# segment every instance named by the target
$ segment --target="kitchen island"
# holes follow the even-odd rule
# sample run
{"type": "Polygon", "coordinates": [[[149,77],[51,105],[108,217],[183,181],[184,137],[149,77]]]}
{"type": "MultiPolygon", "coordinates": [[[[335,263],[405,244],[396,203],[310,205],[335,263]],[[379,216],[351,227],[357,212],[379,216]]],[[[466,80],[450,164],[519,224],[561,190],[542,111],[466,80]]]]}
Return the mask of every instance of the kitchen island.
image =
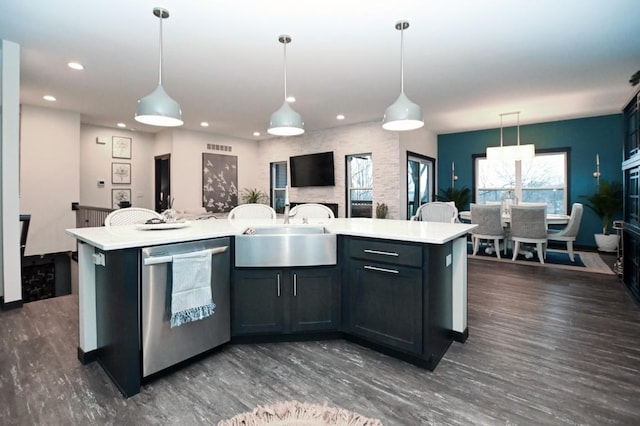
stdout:
{"type": "MultiPolygon", "coordinates": [[[[467,303],[466,299],[467,267],[466,235],[475,225],[355,218],[351,219],[334,219],[324,225],[328,233],[338,236],[338,251],[335,275],[339,288],[337,324],[333,322],[333,330],[359,341],[372,343],[412,361],[424,361],[423,366],[433,369],[446,349],[451,338],[463,342],[467,335],[467,303]],[[395,290],[407,287],[401,297],[411,301],[411,309],[396,309],[403,306],[402,298],[395,299],[395,290]],[[391,326],[394,309],[414,315],[399,319],[396,326],[391,326]],[[374,312],[381,309],[390,311],[384,322],[374,312]],[[377,273],[387,273],[389,278],[375,278],[377,273]],[[439,334],[437,346],[434,342],[435,334],[439,334]],[[388,283],[397,283],[397,288],[388,283]]],[[[233,239],[250,227],[275,226],[270,222],[231,222],[225,219],[193,220],[188,226],[176,229],[146,230],[134,225],[71,229],[66,231],[78,240],[79,286],[79,337],[78,358],[84,362],[99,359],[106,345],[115,346],[118,355],[124,351],[119,346],[118,327],[109,324],[110,338],[99,337],[104,326],[102,297],[113,298],[112,304],[119,304],[118,310],[128,306],[124,316],[120,315],[118,326],[129,336],[125,345],[131,353],[130,358],[141,357],[141,342],[145,341],[140,323],[140,301],[141,251],[145,248],[193,242],[227,239],[232,269],[235,264],[233,239]],[[111,286],[118,297],[105,293],[111,286]]],[[[114,372],[101,362],[124,394],[129,396],[139,391],[142,372],[136,369],[137,361],[123,372],[114,372]],[[130,381],[130,376],[136,376],[132,383],[118,383],[118,374],[130,381]]],[[[261,329],[247,332],[236,329],[231,336],[272,336],[280,333],[261,329]]],[[[255,272],[237,267],[231,275],[230,284],[233,293],[237,281],[255,272]]],[[[232,324],[240,322],[237,307],[231,307],[232,324]]],[[[287,325],[286,333],[296,338],[294,325],[287,325]]],[[[286,276],[298,277],[296,270],[285,270],[286,276]]],[[[239,299],[232,297],[231,304],[237,303],[239,299]]]]}

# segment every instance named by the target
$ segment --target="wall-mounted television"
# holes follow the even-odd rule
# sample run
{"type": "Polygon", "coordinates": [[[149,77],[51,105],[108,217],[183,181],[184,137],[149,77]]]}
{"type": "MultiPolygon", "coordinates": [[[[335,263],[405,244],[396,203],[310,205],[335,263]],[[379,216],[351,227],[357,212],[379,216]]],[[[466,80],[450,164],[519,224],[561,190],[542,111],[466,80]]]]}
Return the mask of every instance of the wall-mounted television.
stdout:
{"type": "Polygon", "coordinates": [[[327,152],[296,156],[291,156],[289,160],[291,175],[291,187],[297,187],[320,186],[334,186],[335,184],[333,151],[327,152]]]}

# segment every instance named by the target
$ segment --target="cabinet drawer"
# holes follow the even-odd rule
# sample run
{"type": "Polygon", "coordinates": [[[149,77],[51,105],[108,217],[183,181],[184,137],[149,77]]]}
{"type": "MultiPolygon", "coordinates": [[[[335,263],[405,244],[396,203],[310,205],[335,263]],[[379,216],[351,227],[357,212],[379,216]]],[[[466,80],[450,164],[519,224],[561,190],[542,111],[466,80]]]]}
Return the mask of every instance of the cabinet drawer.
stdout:
{"type": "Polygon", "coordinates": [[[418,267],[422,267],[422,247],[399,243],[379,240],[351,238],[348,243],[349,245],[349,257],[371,261],[376,263],[380,262],[399,265],[418,267]]]}

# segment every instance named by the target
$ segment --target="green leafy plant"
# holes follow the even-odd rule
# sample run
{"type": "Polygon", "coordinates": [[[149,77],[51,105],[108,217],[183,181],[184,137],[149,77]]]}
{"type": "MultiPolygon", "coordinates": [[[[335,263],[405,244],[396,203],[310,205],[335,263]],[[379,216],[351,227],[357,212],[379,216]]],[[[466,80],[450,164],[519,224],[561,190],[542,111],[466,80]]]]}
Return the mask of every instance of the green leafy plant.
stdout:
{"type": "Polygon", "coordinates": [[[267,194],[263,191],[259,189],[255,188],[244,188],[241,192],[241,198],[243,202],[247,204],[252,203],[264,204],[268,199],[267,194]]]}
{"type": "Polygon", "coordinates": [[[611,182],[601,180],[598,188],[595,193],[587,196],[581,196],[585,201],[585,206],[595,212],[602,222],[603,234],[609,235],[614,217],[622,212],[623,204],[623,189],[621,183],[615,181],[611,182]]]}
{"type": "Polygon", "coordinates": [[[453,201],[455,204],[457,209],[461,211],[468,205],[470,200],[471,191],[467,186],[463,186],[459,188],[451,187],[444,189],[440,189],[440,195],[435,196],[438,201],[443,201],[448,202],[453,201]]]}
{"type": "Polygon", "coordinates": [[[378,218],[383,219],[387,217],[388,211],[388,206],[384,203],[376,203],[376,218],[378,218]]]}

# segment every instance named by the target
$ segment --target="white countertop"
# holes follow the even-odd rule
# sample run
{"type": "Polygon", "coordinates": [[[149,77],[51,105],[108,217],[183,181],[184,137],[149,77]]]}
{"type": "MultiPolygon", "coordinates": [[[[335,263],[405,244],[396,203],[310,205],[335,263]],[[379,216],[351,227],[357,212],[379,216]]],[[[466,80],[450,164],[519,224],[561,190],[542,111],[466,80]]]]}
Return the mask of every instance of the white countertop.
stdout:
{"type": "MultiPolygon", "coordinates": [[[[166,244],[230,236],[241,234],[249,227],[272,226],[283,226],[283,220],[279,219],[274,222],[257,220],[232,222],[226,219],[191,220],[186,227],[175,229],[145,230],[132,225],[127,225],[107,228],[102,227],[67,229],[66,232],[81,241],[106,251],[166,244]]],[[[323,225],[334,234],[435,244],[442,244],[464,235],[471,231],[476,225],[453,223],[422,222],[405,220],[351,218],[347,219],[333,219],[323,225]]],[[[300,223],[294,226],[305,226],[300,223]]]]}

